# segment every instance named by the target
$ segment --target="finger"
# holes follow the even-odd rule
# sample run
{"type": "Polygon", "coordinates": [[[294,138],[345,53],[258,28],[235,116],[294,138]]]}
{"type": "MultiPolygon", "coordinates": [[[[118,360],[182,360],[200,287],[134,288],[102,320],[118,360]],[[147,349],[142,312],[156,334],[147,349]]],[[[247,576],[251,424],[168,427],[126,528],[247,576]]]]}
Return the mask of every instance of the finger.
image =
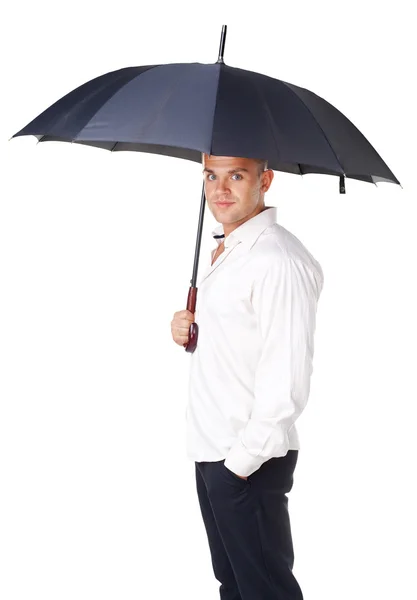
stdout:
{"type": "Polygon", "coordinates": [[[185,328],[172,328],[172,332],[173,336],[178,337],[180,336],[188,338],[190,330],[189,326],[185,328]]]}
{"type": "Polygon", "coordinates": [[[175,321],[172,323],[173,327],[183,329],[189,329],[191,323],[192,322],[185,319],[182,319],[180,320],[175,321]]]}

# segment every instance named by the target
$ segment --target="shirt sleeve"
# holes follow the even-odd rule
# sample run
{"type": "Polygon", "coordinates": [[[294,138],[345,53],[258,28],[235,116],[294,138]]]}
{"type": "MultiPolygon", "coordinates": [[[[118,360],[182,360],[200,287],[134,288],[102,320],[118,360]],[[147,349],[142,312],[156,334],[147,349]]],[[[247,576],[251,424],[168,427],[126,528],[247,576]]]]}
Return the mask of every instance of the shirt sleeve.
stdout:
{"type": "Polygon", "coordinates": [[[305,407],[309,396],[311,375],[313,371],[314,338],[317,304],[323,284],[323,276],[320,266],[316,273],[300,260],[284,255],[270,264],[254,282],[251,297],[261,339],[260,357],[256,367],[254,385],[254,400],[251,416],[225,459],[225,466],[238,475],[247,476],[253,473],[268,459],[285,455],[289,448],[288,432],[305,407]]]}

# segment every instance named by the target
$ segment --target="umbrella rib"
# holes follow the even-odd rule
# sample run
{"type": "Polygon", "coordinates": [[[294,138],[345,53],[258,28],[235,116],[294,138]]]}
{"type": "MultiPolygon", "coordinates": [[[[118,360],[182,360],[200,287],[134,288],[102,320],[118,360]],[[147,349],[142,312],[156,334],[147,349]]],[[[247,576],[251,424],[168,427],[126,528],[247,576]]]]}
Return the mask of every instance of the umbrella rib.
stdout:
{"type": "MultiPolygon", "coordinates": [[[[212,122],[211,133],[212,131],[213,132],[214,124],[216,114],[217,104],[217,100],[219,92],[220,82],[220,78],[222,66],[222,63],[219,64],[217,82],[216,97],[214,103],[213,115],[212,122]]],[[[209,155],[213,154],[212,153],[213,141],[213,134],[214,133],[212,133],[210,143],[210,148],[209,155]]]]}
{"type": "MultiPolygon", "coordinates": [[[[252,80],[252,82],[261,99],[261,101],[266,110],[269,120],[270,127],[272,135],[276,148],[278,163],[281,159],[281,153],[280,153],[273,126],[272,126],[274,122],[271,113],[270,109],[261,89],[260,88],[257,81],[252,80]]],[[[263,156],[259,158],[264,158],[263,156]]]]}
{"type": "Polygon", "coordinates": [[[281,80],[282,83],[292,92],[308,111],[311,115],[314,120],[321,131],[324,137],[336,159],[338,163],[342,170],[343,175],[347,176],[346,175],[344,168],[340,161],[327,136],[324,131],[319,122],[313,113],[305,103],[291,87],[287,85],[287,83],[281,80]]]}

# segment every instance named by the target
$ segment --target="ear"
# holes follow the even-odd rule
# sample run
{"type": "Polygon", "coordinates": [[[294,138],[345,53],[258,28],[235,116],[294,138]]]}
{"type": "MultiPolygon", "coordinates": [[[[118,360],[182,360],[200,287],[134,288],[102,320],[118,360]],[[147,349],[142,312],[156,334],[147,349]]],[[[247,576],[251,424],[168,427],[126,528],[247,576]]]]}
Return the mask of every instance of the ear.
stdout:
{"type": "Polygon", "coordinates": [[[262,173],[262,176],[261,191],[264,192],[268,191],[274,177],[274,173],[272,169],[268,169],[262,173]]]}

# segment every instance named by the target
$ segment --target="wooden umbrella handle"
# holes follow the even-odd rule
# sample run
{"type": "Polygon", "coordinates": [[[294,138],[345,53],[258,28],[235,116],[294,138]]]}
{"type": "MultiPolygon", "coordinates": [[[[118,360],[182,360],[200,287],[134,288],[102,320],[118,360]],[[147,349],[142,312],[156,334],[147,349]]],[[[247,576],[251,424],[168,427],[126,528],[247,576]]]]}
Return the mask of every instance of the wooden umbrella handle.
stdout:
{"type": "MultiPolygon", "coordinates": [[[[195,351],[197,345],[198,333],[198,327],[197,323],[193,322],[190,326],[189,333],[189,341],[186,343],[184,345],[186,351],[191,353],[195,351]]],[[[198,288],[190,286],[187,301],[187,310],[194,314],[196,305],[197,293],[198,288]]]]}

